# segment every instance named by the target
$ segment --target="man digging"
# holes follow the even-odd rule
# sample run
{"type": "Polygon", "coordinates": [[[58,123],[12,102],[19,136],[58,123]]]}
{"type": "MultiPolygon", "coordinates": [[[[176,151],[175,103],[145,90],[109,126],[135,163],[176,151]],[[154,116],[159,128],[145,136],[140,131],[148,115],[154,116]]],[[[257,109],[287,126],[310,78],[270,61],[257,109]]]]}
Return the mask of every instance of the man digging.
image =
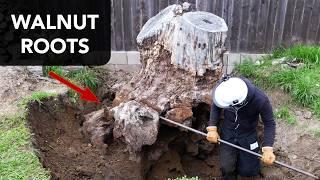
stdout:
{"type": "MultiPolygon", "coordinates": [[[[275,156],[273,152],[273,146],[275,135],[275,121],[274,121],[272,108],[268,98],[265,93],[253,85],[248,79],[233,77],[224,77],[213,90],[213,103],[211,108],[209,124],[207,128],[207,140],[216,144],[220,138],[217,127],[222,109],[224,110],[224,120],[220,129],[221,133],[221,139],[240,146],[255,152],[259,151],[258,137],[256,128],[258,124],[259,116],[261,116],[264,126],[264,141],[262,145],[262,156],[261,161],[270,166],[275,160],[275,156]]],[[[220,162],[223,179],[228,180],[237,179],[237,175],[248,177],[254,177],[260,175],[260,161],[256,156],[221,143],[220,146],[220,162]]]]}

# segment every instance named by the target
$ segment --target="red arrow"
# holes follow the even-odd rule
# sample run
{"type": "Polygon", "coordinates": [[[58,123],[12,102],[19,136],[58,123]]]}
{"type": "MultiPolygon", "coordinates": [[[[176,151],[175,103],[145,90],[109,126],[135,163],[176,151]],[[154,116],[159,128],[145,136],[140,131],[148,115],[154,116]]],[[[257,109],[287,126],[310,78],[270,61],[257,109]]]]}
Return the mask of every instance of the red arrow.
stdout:
{"type": "Polygon", "coordinates": [[[59,76],[59,75],[52,71],[49,71],[49,76],[59,81],[67,86],[82,95],[79,97],[84,100],[93,102],[98,103],[100,103],[99,99],[95,96],[89,88],[82,89],[69,81],[59,76]]]}

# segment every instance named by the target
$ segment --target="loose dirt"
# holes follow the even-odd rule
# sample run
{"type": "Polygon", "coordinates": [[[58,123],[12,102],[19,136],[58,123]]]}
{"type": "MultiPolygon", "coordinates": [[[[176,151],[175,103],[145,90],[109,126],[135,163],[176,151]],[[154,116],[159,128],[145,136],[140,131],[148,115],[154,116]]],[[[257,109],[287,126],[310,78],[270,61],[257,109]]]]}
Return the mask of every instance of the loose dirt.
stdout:
{"type": "Polygon", "coordinates": [[[80,130],[83,120],[82,115],[71,107],[58,100],[50,100],[43,102],[40,106],[36,103],[30,104],[28,120],[30,127],[34,135],[34,144],[36,149],[38,149],[38,155],[44,167],[49,168],[53,179],[136,179],[140,179],[139,164],[129,160],[129,155],[125,148],[125,144],[118,142],[114,142],[107,147],[107,150],[94,147],[88,140],[86,140],[80,130]]]}
{"type": "Polygon", "coordinates": [[[22,99],[30,95],[34,92],[41,91],[50,92],[54,92],[58,94],[66,93],[67,89],[65,87],[50,79],[44,77],[40,78],[29,72],[26,67],[7,66],[5,67],[1,66],[0,69],[0,115],[7,115],[16,114],[22,111],[17,105],[22,99]]]}

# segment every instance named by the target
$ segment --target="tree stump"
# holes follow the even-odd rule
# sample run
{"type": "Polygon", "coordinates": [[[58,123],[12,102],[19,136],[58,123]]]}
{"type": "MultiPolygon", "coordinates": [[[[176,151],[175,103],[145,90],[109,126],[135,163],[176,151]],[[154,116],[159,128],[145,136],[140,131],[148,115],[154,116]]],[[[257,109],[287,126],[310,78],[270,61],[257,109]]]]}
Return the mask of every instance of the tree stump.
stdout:
{"type": "MultiPolygon", "coordinates": [[[[143,141],[138,144],[141,146],[154,143],[149,140],[156,141],[157,132],[155,124],[159,122],[158,116],[164,116],[178,122],[192,126],[195,122],[193,109],[200,104],[207,104],[209,108],[212,100],[211,91],[215,84],[222,74],[222,58],[225,51],[224,45],[226,36],[227,28],[226,24],[222,18],[207,12],[188,12],[188,2],[181,5],[171,5],[149,20],[143,27],[137,38],[142,67],[140,73],[136,76],[116,94],[112,110],[115,120],[115,126],[128,129],[133,125],[139,124],[145,128],[148,126],[153,126],[146,131],[122,131],[118,128],[114,130],[117,137],[122,136],[131,136],[143,141]],[[158,113],[147,118],[142,115],[138,116],[134,114],[147,107],[158,113]],[[129,106],[134,101],[134,110],[131,108],[118,108],[129,106]],[[119,118],[124,112],[127,119],[119,118]],[[144,143],[143,139],[147,139],[144,143]]],[[[132,141],[125,141],[129,146],[134,147],[128,149],[140,149],[135,146],[132,141]]]]}

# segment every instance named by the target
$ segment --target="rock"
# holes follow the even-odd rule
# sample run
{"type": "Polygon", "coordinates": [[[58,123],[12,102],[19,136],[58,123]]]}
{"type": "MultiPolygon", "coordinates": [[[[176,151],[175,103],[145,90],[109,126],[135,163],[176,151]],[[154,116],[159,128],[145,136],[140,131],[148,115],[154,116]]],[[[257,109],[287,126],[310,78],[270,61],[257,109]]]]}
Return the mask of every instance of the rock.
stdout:
{"type": "Polygon", "coordinates": [[[286,61],[286,57],[281,58],[272,60],[272,65],[281,64],[286,61]]]}
{"type": "Polygon", "coordinates": [[[305,64],[303,63],[298,63],[290,62],[292,63],[289,62],[287,63],[289,67],[294,68],[301,68],[305,66],[305,64]]]}
{"type": "Polygon", "coordinates": [[[291,67],[287,64],[282,64],[279,66],[283,69],[289,69],[291,67]]]}
{"type": "Polygon", "coordinates": [[[181,108],[176,108],[172,109],[167,112],[166,117],[167,118],[174,121],[181,123],[185,120],[193,115],[193,113],[191,109],[192,108],[184,107],[179,107],[181,108]]]}
{"type": "Polygon", "coordinates": [[[85,120],[81,129],[85,137],[90,140],[91,144],[95,146],[96,147],[102,148],[106,148],[107,146],[106,142],[110,142],[111,139],[112,141],[112,132],[113,126],[112,121],[107,119],[107,114],[104,109],[100,109],[102,110],[95,111],[91,113],[84,116],[85,120]]]}
{"type": "Polygon", "coordinates": [[[302,116],[302,112],[298,110],[294,112],[296,116],[302,116]]]}
{"type": "Polygon", "coordinates": [[[140,151],[143,145],[152,145],[156,141],[158,132],[159,120],[159,116],[158,112],[144,105],[139,103],[133,100],[125,103],[122,103],[118,106],[111,109],[111,112],[115,120],[113,132],[114,138],[118,138],[123,137],[128,146],[129,152],[134,155],[135,153],[140,151]]]}
{"type": "Polygon", "coordinates": [[[304,118],[309,119],[312,117],[312,112],[308,111],[305,111],[303,115],[304,118]]]}
{"type": "Polygon", "coordinates": [[[259,65],[258,66],[262,64],[264,62],[261,60],[257,60],[255,63],[255,65],[259,65]]]}
{"type": "Polygon", "coordinates": [[[290,154],[288,155],[289,159],[293,159],[293,160],[297,159],[297,155],[293,154],[290,154]]]}
{"type": "Polygon", "coordinates": [[[27,67],[27,71],[28,71],[34,75],[39,77],[42,76],[43,76],[43,67],[41,66],[27,66],[26,69],[27,67]]]}

